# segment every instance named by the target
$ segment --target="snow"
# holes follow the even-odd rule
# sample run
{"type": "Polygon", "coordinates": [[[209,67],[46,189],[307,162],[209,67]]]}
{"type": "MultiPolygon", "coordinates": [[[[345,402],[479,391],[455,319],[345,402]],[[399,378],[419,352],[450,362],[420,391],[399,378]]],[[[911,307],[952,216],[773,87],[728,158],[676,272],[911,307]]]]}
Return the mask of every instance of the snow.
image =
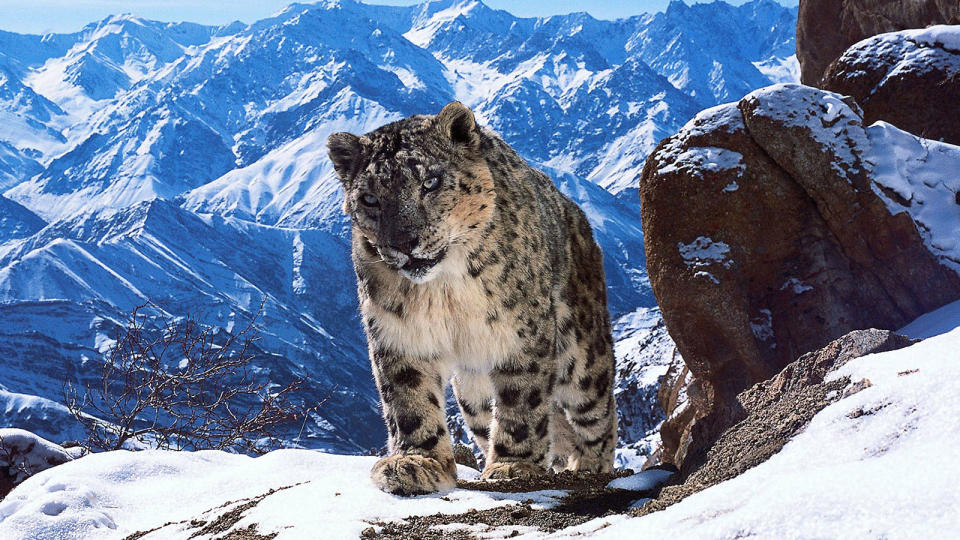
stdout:
{"type": "Polygon", "coordinates": [[[660,441],[659,426],[665,418],[657,397],[660,380],[667,372],[671,364],[683,363],[668,333],[658,308],[639,308],[634,311],[617,318],[613,322],[614,348],[617,372],[614,393],[616,399],[621,443],[626,445],[616,450],[615,462],[616,468],[640,470],[649,455],[660,441]]]}
{"type": "MultiPolygon", "coordinates": [[[[775,336],[772,325],[772,312],[768,309],[761,309],[758,316],[751,319],[749,324],[752,332],[757,339],[764,342],[773,340],[775,336]]],[[[775,343],[770,346],[775,348],[775,343]]]]}
{"type": "Polygon", "coordinates": [[[492,528],[485,524],[475,524],[471,525],[454,523],[456,524],[438,525],[431,527],[431,530],[456,532],[460,532],[470,534],[470,538],[490,539],[511,538],[518,536],[517,534],[536,533],[537,528],[530,526],[524,526],[504,525],[492,528]]]}
{"type": "Polygon", "coordinates": [[[926,28],[906,30],[898,33],[901,35],[916,42],[925,44],[929,46],[939,46],[951,49],[956,52],[960,52],[960,28],[956,25],[934,25],[926,28]]]}
{"type": "Polygon", "coordinates": [[[642,448],[622,447],[616,449],[614,459],[614,467],[617,469],[629,469],[635,471],[641,470],[648,458],[650,453],[659,445],[660,441],[658,428],[655,433],[651,434],[649,441],[642,441],[633,444],[642,448]]]}
{"type": "Polygon", "coordinates": [[[632,491],[645,491],[656,488],[671,478],[675,473],[671,471],[660,469],[650,469],[630,476],[614,479],[607,484],[608,488],[629,490],[632,491]]]}
{"type": "Polygon", "coordinates": [[[630,360],[637,361],[642,355],[652,352],[644,349],[660,349],[655,356],[648,359],[639,366],[631,368],[630,374],[638,380],[641,386],[653,386],[666,373],[669,361],[675,352],[675,346],[666,331],[659,308],[638,308],[638,309],[615,320],[613,324],[613,332],[616,341],[614,346],[616,359],[625,361],[630,360]]]}
{"type": "Polygon", "coordinates": [[[648,537],[703,538],[759,537],[764,538],[912,538],[939,537],[960,530],[960,494],[955,480],[960,473],[960,417],[955,412],[960,409],[960,328],[904,349],[861,357],[843,367],[830,377],[849,377],[851,381],[869,380],[872,386],[832,404],[816,415],[806,429],[769,460],[735,478],[702,491],[665,510],[639,518],[619,519],[602,518],[546,537],[571,538],[578,533],[601,539],[648,537]]]}
{"type": "MultiPolygon", "coordinates": [[[[588,179],[615,194],[639,186],[639,175],[635,172],[642,169],[645,157],[651,153],[661,139],[671,134],[661,126],[655,117],[648,117],[639,122],[625,134],[615,139],[604,148],[599,158],[599,164],[586,175],[588,179]]],[[[568,156],[559,156],[552,161],[557,162],[569,161],[568,156]]],[[[578,164],[570,162],[566,167],[576,169],[578,164]]],[[[655,114],[656,110],[649,111],[655,114]]]]}
{"type": "Polygon", "coordinates": [[[925,339],[930,337],[948,332],[955,328],[960,327],[960,299],[919,317],[896,332],[916,339],[925,339]]]}
{"type": "Polygon", "coordinates": [[[701,136],[720,131],[732,133],[744,130],[745,124],[736,103],[728,103],[705,109],[700,112],[684,126],[681,131],[687,138],[701,136]]]}
{"type": "Polygon", "coordinates": [[[81,427],[77,423],[67,407],[55,401],[32,395],[10,392],[3,389],[0,383],[0,425],[15,428],[21,428],[29,431],[41,437],[58,441],[78,440],[85,435],[81,427]]]}
{"type": "Polygon", "coordinates": [[[427,46],[435,34],[445,25],[457,18],[467,14],[479,4],[475,1],[461,1],[459,2],[451,2],[449,6],[432,13],[430,17],[411,28],[404,36],[408,40],[418,46],[423,47],[427,46]]]}
{"type": "Polygon", "coordinates": [[[960,147],[920,138],[881,120],[865,129],[871,145],[863,159],[871,167],[871,176],[876,184],[896,193],[901,200],[893,199],[881,189],[874,188],[875,193],[884,200],[892,214],[907,212],[918,225],[918,230],[926,246],[946,264],[960,273],[960,207],[956,198],[960,188],[960,147]]]}
{"type": "Polygon", "coordinates": [[[763,61],[753,62],[751,63],[774,84],[781,83],[800,83],[800,64],[795,54],[787,57],[772,57],[763,61]]]}
{"type": "Polygon", "coordinates": [[[701,270],[694,273],[694,277],[701,277],[706,279],[710,281],[715,284],[719,284],[720,282],[716,276],[709,272],[701,270]]]}
{"type": "Polygon", "coordinates": [[[678,250],[687,267],[695,269],[694,276],[704,278],[715,284],[720,284],[719,278],[703,268],[716,264],[721,264],[725,269],[733,266],[733,260],[728,258],[730,249],[728,244],[715,241],[708,237],[701,236],[688,244],[678,243],[678,250]]]}
{"type": "MultiPolygon", "coordinates": [[[[374,521],[398,520],[411,515],[450,514],[516,504],[532,498],[535,508],[551,507],[565,492],[545,491],[516,494],[463,490],[409,498],[385,494],[376,488],[368,476],[376,457],[340,456],[305,450],[281,450],[256,458],[216,452],[119,451],[90,455],[29,478],[0,503],[0,537],[12,539],[44,538],[79,539],[116,538],[176,522],[142,538],[179,538],[191,535],[182,520],[222,514],[227,508],[277,489],[245,513],[235,530],[255,523],[261,532],[279,531],[279,539],[315,539],[318,530],[327,538],[355,538],[374,521]]],[[[476,478],[479,472],[462,466],[457,469],[460,478],[476,478]]]]}
{"type": "Polygon", "coordinates": [[[678,243],[678,250],[686,265],[687,266],[696,268],[710,265],[716,263],[728,267],[732,264],[732,260],[727,259],[730,249],[729,245],[722,242],[712,240],[710,237],[700,236],[692,242],[688,244],[678,243]]]}
{"type": "Polygon", "coordinates": [[[716,172],[731,170],[736,170],[740,176],[746,168],[741,154],[727,149],[712,147],[694,147],[675,154],[665,154],[664,158],[669,164],[659,168],[658,174],[665,174],[682,171],[702,178],[703,171],[716,172]]]}
{"type": "Polygon", "coordinates": [[[271,224],[282,223],[288,226],[311,226],[320,223],[333,224],[342,220],[342,197],[340,180],[336,177],[325,151],[327,136],[338,131],[363,133],[400,118],[398,114],[387,111],[381,106],[343,91],[333,102],[326,113],[330,118],[323,124],[265,155],[251,165],[233,170],[219,178],[183,195],[185,208],[198,212],[233,216],[247,220],[271,224]],[[309,216],[310,221],[304,222],[303,216],[309,216]]]}
{"type": "MultiPolygon", "coordinates": [[[[658,174],[671,173],[679,173],[704,178],[704,170],[715,174],[733,170],[736,177],[741,177],[746,168],[742,154],[728,149],[693,145],[687,141],[710,133],[725,132],[730,133],[741,132],[745,130],[742,116],[735,102],[704,109],[682,127],[657,153],[658,174]]],[[[735,179],[722,188],[722,192],[733,192],[740,188],[735,179]]]]}
{"type": "MultiPolygon", "coordinates": [[[[776,455],[740,476],[697,493],[666,510],[637,518],[626,515],[607,516],[549,534],[525,527],[498,527],[490,535],[526,538],[593,538],[656,537],[709,538],[747,536],[770,538],[824,538],[929,537],[960,529],[960,494],[954,486],[960,464],[956,450],[960,445],[960,388],[959,327],[904,349],[856,358],[827,377],[831,380],[845,377],[854,383],[868,379],[870,385],[826,407],[776,455]]],[[[278,532],[278,539],[315,538],[318,530],[330,538],[355,538],[374,521],[401,520],[409,515],[452,514],[533,500],[537,509],[553,506],[564,493],[557,491],[510,494],[461,490],[408,499],[378,492],[367,475],[376,458],[331,455],[307,450],[281,450],[256,458],[213,452],[120,451],[86,456],[32,476],[0,503],[0,538],[115,538],[161,526],[143,538],[180,538],[192,535],[189,519],[209,520],[251,501],[232,531],[254,525],[260,533],[278,532]]],[[[650,470],[610,482],[612,488],[643,490],[667,480],[667,471],[650,470]]],[[[929,316],[960,325],[957,303],[929,316]]],[[[481,531],[466,524],[451,524],[442,531],[481,531]]],[[[922,317],[912,325],[930,330],[931,321],[922,317]]],[[[460,467],[460,477],[476,477],[477,471],[460,467]]]]}
{"type": "Polygon", "coordinates": [[[790,289],[794,294],[799,295],[811,290],[813,290],[813,287],[805,283],[801,280],[795,277],[787,280],[780,288],[780,290],[785,290],[790,289]]]}
{"type": "MultiPolygon", "coordinates": [[[[960,332],[959,328],[900,350],[870,355],[853,360],[828,377],[870,381],[871,385],[826,407],[774,457],[740,476],[704,490],[663,511],[638,518],[623,515],[602,517],[549,535],[528,529],[518,530],[519,538],[572,538],[582,534],[595,538],[656,537],[709,538],[747,536],[770,538],[823,538],[929,537],[960,529],[960,491],[955,490],[960,442],[960,366],[960,332]]],[[[405,499],[378,492],[367,477],[375,458],[336,456],[301,450],[281,450],[256,459],[220,453],[118,452],[91,455],[30,477],[0,504],[0,537],[15,539],[58,535],[62,538],[113,538],[201,515],[227,501],[239,501],[281,488],[248,510],[235,529],[256,524],[260,532],[279,532],[278,538],[311,538],[321,529],[328,538],[355,537],[374,520],[401,519],[412,514],[453,513],[518,503],[532,495],[462,491],[405,499]]],[[[648,471],[610,484],[631,489],[642,488],[655,472],[648,471]]],[[[185,523],[175,523],[144,538],[188,537],[185,523]]],[[[534,497],[542,508],[551,505],[561,493],[540,491],[534,497]]]]}

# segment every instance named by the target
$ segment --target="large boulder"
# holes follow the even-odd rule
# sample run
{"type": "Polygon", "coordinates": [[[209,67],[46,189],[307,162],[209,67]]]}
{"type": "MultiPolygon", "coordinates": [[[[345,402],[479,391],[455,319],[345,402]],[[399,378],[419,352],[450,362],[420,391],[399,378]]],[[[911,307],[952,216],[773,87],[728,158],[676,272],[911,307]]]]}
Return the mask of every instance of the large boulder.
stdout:
{"type": "Polygon", "coordinates": [[[922,28],[937,24],[960,24],[960,4],[955,0],[801,0],[799,4],[796,45],[798,59],[801,65],[801,82],[813,86],[818,86],[826,68],[850,46],[866,38],[879,34],[913,28],[922,28]]]}
{"type": "Polygon", "coordinates": [[[854,97],[863,110],[866,124],[882,119],[912,133],[931,139],[960,144],[960,48],[960,26],[940,26],[917,30],[910,30],[879,35],[853,45],[828,67],[822,81],[822,88],[854,97]]]}
{"type": "Polygon", "coordinates": [[[695,408],[685,418],[665,424],[662,459],[688,469],[687,455],[698,456],[741,412],[737,394],[754,383],[768,379],[797,357],[853,330],[874,327],[893,329],[960,296],[960,208],[956,194],[960,189],[960,147],[920,139],[885,123],[864,127],[860,111],[850,98],[800,85],[778,85],[753,92],[739,102],[704,110],[677,134],[661,142],[644,166],[640,190],[649,277],[668,329],[691,374],[693,384],[687,386],[689,405],[695,408]]]}
{"type": "Polygon", "coordinates": [[[853,381],[842,377],[829,380],[827,376],[851,360],[869,354],[896,350],[909,346],[912,342],[909,338],[882,330],[871,329],[852,332],[830,343],[822,349],[803,355],[771,379],[757,384],[739,395],[740,413],[732,424],[728,425],[716,443],[702,456],[697,470],[686,476],[682,484],[665,488],[656,499],[643,506],[639,513],[644,514],[663,509],[697,492],[735,477],[765,461],[781,450],[786,443],[803,429],[815,415],[831,403],[867,387],[870,381],[853,381]]]}

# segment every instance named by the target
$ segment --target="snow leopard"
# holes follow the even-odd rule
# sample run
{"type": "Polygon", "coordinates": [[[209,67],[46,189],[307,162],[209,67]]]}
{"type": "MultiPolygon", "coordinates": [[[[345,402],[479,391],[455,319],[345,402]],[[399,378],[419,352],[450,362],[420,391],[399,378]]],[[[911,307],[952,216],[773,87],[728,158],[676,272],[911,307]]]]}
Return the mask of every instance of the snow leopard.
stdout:
{"type": "Polygon", "coordinates": [[[484,455],[483,480],[528,478],[562,470],[597,473],[611,472],[618,430],[613,389],[615,366],[602,256],[584,211],[562,194],[547,175],[531,166],[491,130],[479,126],[471,109],[455,101],[435,115],[416,115],[388,124],[362,136],[341,132],[328,137],[328,153],[344,191],[343,211],[350,217],[359,303],[373,374],[387,428],[389,453],[372,468],[371,477],[380,490],[401,495],[423,494],[455,488],[457,475],[444,406],[448,382],[473,439],[484,455]]]}

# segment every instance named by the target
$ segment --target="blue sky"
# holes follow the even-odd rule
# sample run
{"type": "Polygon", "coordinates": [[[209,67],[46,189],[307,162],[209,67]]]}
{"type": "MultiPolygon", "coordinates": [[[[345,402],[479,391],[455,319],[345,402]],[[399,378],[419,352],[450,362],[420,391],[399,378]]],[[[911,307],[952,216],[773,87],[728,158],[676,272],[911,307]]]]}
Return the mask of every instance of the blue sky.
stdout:
{"type": "MultiPolygon", "coordinates": [[[[252,22],[267,16],[288,5],[291,0],[237,0],[231,1],[181,0],[0,0],[0,29],[25,33],[70,32],[78,30],[87,23],[118,13],[132,13],[150,19],[169,21],[190,21],[208,24],[222,24],[237,20],[252,22]]],[[[585,10],[598,18],[610,19],[664,9],[670,0],[483,0],[491,7],[503,9],[520,16],[541,16],[585,10]]],[[[374,0],[367,3],[407,5],[421,2],[408,0],[374,0]]],[[[797,0],[778,0],[785,5],[796,5],[797,0]]],[[[741,4],[744,0],[732,0],[736,4],[741,4]]]]}

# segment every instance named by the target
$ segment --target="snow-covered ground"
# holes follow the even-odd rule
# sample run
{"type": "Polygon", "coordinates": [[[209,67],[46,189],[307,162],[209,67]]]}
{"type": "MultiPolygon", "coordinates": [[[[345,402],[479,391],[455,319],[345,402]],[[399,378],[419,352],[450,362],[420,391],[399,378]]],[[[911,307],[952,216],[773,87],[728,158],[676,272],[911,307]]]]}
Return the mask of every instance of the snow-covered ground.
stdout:
{"type": "Polygon", "coordinates": [[[937,335],[946,333],[960,325],[960,299],[933,311],[923,315],[898,331],[900,333],[915,339],[925,339],[937,335]]]}
{"type": "MultiPolygon", "coordinates": [[[[608,516],[548,535],[528,528],[517,529],[520,538],[634,538],[638,537],[727,538],[749,536],[764,538],[904,538],[943,537],[960,532],[960,492],[955,486],[960,468],[960,314],[955,303],[907,327],[913,335],[923,335],[949,324],[954,329],[904,349],[861,357],[850,362],[830,377],[871,382],[870,386],[827,407],[775,457],[737,477],[703,491],[666,510],[642,517],[608,516]]],[[[143,538],[187,538],[200,528],[191,519],[209,520],[247,504],[231,531],[254,525],[260,533],[278,532],[280,539],[309,538],[355,538],[373,522],[436,513],[455,514],[534,499],[536,508],[551,506],[565,493],[556,491],[513,494],[460,490],[407,499],[378,492],[367,475],[376,458],[330,455],[308,450],[280,450],[256,459],[217,452],[114,452],[87,456],[30,477],[0,504],[0,538],[113,538],[161,527],[143,538]]],[[[616,480],[613,487],[636,488],[658,478],[640,476],[616,480]]],[[[477,471],[460,467],[461,478],[476,477],[477,471]]]]}
{"type": "MultiPolygon", "coordinates": [[[[223,505],[236,506],[276,489],[244,514],[236,529],[256,524],[261,532],[281,531],[280,539],[315,539],[321,530],[325,539],[355,538],[374,521],[438,513],[456,514],[473,509],[480,510],[534,499],[540,507],[551,505],[565,493],[556,490],[517,494],[459,490],[438,495],[404,498],[380,492],[369,478],[369,471],[377,458],[335,455],[306,450],[280,450],[255,459],[216,451],[185,453],[157,451],[130,452],[122,451],[91,455],[57,468],[56,474],[36,474],[0,503],[0,538],[13,540],[47,538],[76,539],[121,538],[135,532],[153,529],[168,523],[222,513],[223,505]]],[[[187,522],[163,528],[142,538],[187,538],[195,531],[187,522]]],[[[459,478],[475,478],[479,472],[460,466],[459,478]]]]}

